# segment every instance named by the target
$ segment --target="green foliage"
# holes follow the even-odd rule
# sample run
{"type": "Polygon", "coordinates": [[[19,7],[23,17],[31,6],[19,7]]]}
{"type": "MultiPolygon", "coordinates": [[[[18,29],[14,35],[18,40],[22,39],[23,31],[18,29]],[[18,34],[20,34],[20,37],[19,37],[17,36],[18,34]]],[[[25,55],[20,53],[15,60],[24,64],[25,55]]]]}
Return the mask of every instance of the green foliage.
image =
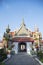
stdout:
{"type": "Polygon", "coordinates": [[[1,62],[8,57],[7,56],[6,52],[4,52],[4,49],[0,49],[0,62],[1,62]]]}
{"type": "Polygon", "coordinates": [[[40,52],[39,50],[38,55],[39,58],[43,58],[43,54],[41,50],[40,52]]]}
{"type": "Polygon", "coordinates": [[[43,63],[43,59],[41,57],[40,61],[43,63]]]}
{"type": "Polygon", "coordinates": [[[36,55],[36,53],[33,49],[31,52],[32,55],[36,55]]]}
{"type": "Polygon", "coordinates": [[[43,55],[42,51],[39,51],[38,54],[39,59],[42,63],[43,61],[43,55]]]}
{"type": "Polygon", "coordinates": [[[5,63],[4,62],[0,62],[0,65],[5,65],[5,63]]]}

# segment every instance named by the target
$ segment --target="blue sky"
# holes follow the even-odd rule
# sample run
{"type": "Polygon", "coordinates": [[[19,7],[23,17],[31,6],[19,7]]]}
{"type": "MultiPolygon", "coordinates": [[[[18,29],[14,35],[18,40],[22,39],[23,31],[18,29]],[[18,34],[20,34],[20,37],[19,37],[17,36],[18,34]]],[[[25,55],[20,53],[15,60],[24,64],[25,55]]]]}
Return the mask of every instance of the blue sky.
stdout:
{"type": "Polygon", "coordinates": [[[5,31],[8,25],[9,24],[11,31],[15,31],[14,30],[19,28],[21,23],[22,23],[22,19],[24,18],[24,22],[25,22],[27,28],[29,28],[33,31],[34,31],[34,27],[36,23],[37,27],[39,27],[39,30],[42,34],[43,36],[43,1],[41,0],[0,0],[0,39],[2,39],[3,34],[5,31]]]}

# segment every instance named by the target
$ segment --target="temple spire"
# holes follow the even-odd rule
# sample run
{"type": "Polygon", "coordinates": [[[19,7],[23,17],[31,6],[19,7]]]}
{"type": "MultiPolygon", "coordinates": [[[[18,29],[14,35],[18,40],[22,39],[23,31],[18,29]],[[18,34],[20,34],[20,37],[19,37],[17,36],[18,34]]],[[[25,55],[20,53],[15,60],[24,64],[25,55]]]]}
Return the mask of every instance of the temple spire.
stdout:
{"type": "Polygon", "coordinates": [[[25,26],[24,19],[23,17],[21,26],[25,26]]]}
{"type": "Polygon", "coordinates": [[[22,22],[24,25],[24,19],[23,17],[22,22]]]}
{"type": "Polygon", "coordinates": [[[35,32],[39,32],[39,29],[35,23],[34,31],[35,29],[35,32]]]}
{"type": "Polygon", "coordinates": [[[6,27],[6,32],[9,33],[10,32],[9,23],[7,29],[6,27]]]}

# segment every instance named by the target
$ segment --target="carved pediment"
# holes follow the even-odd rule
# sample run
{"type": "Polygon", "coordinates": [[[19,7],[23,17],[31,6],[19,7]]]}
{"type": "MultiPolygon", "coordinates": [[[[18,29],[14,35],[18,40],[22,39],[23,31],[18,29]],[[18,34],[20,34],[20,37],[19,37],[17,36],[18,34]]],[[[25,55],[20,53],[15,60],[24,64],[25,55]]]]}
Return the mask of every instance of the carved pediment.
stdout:
{"type": "Polygon", "coordinates": [[[18,36],[30,36],[30,32],[32,32],[28,29],[27,29],[24,23],[24,21],[23,21],[20,28],[16,33],[15,35],[18,36]]]}

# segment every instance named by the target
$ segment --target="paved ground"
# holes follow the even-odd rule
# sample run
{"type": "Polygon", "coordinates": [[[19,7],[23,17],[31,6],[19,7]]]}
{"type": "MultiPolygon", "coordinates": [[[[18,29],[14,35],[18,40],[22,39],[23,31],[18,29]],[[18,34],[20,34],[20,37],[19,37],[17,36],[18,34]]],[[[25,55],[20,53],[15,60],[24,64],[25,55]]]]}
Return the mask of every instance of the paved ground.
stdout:
{"type": "Polygon", "coordinates": [[[8,59],[5,63],[5,65],[40,65],[34,58],[29,55],[25,53],[18,53],[20,54],[12,55],[11,59],[10,57],[9,60],[8,59]]]}

